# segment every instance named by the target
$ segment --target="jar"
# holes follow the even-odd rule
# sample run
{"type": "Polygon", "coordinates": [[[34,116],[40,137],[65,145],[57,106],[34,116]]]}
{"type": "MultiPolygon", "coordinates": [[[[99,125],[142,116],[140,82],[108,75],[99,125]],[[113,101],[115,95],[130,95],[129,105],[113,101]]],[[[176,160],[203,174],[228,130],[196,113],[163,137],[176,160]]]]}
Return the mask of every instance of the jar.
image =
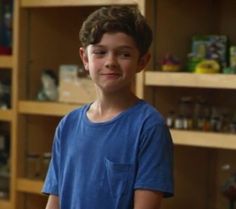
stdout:
{"type": "Polygon", "coordinates": [[[179,114],[180,114],[185,118],[192,118],[193,116],[193,102],[191,97],[183,97],[180,99],[179,108],[179,114]]]}
{"type": "Polygon", "coordinates": [[[178,115],[175,119],[174,128],[177,129],[183,129],[183,116],[182,115],[178,115]]]}
{"type": "Polygon", "coordinates": [[[10,184],[9,181],[10,183],[9,178],[9,172],[8,174],[6,173],[1,173],[0,176],[0,199],[8,199],[9,197],[9,188],[10,184]]]}
{"type": "Polygon", "coordinates": [[[51,158],[51,153],[49,152],[45,152],[44,154],[43,152],[42,158],[41,177],[43,179],[45,178],[49,165],[51,158]]]}
{"type": "Polygon", "coordinates": [[[234,121],[230,123],[229,128],[230,133],[235,134],[236,132],[236,121],[235,123],[234,121]]]}
{"type": "Polygon", "coordinates": [[[166,118],[166,125],[170,128],[174,128],[174,122],[175,120],[174,111],[170,111],[166,118]]]}
{"type": "Polygon", "coordinates": [[[28,178],[35,179],[39,178],[40,174],[40,155],[38,154],[28,154],[26,158],[27,164],[26,169],[27,167],[27,172],[26,170],[27,176],[28,178]]]}

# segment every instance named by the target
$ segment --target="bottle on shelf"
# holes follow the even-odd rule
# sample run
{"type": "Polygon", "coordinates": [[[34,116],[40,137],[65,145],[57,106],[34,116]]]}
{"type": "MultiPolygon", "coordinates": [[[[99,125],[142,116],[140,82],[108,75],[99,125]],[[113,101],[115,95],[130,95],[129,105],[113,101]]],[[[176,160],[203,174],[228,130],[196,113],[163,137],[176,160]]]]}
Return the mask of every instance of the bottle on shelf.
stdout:
{"type": "Polygon", "coordinates": [[[9,165],[9,137],[7,134],[1,133],[0,136],[0,199],[8,199],[9,195],[9,188],[10,184],[9,173],[10,172],[9,165]]]}
{"type": "Polygon", "coordinates": [[[174,128],[175,124],[175,113],[172,109],[171,112],[170,110],[166,118],[166,125],[170,128],[174,128]]]}
{"type": "Polygon", "coordinates": [[[187,130],[191,130],[193,127],[193,122],[192,118],[193,112],[193,102],[191,97],[183,97],[180,99],[179,108],[179,118],[181,121],[181,128],[187,130]]]}
{"type": "Polygon", "coordinates": [[[27,166],[26,167],[26,177],[30,179],[39,179],[40,177],[40,155],[38,154],[32,153],[28,153],[26,157],[27,166]]]}

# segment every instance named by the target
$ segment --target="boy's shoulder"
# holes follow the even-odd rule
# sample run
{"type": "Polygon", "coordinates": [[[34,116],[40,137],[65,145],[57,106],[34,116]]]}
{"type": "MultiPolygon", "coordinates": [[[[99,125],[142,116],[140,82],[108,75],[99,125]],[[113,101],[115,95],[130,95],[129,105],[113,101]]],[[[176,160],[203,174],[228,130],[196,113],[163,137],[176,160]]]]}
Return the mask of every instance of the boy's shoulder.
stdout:
{"type": "Polygon", "coordinates": [[[140,120],[147,121],[149,123],[155,123],[157,125],[163,125],[165,124],[165,120],[162,114],[153,106],[149,103],[144,100],[140,100],[139,104],[137,105],[136,112],[137,115],[135,116],[140,120]]]}
{"type": "Polygon", "coordinates": [[[62,117],[62,118],[60,122],[60,123],[64,124],[68,122],[72,122],[78,120],[80,117],[80,120],[83,116],[84,112],[86,112],[89,107],[89,104],[84,104],[86,105],[83,105],[79,107],[72,110],[62,117]]]}

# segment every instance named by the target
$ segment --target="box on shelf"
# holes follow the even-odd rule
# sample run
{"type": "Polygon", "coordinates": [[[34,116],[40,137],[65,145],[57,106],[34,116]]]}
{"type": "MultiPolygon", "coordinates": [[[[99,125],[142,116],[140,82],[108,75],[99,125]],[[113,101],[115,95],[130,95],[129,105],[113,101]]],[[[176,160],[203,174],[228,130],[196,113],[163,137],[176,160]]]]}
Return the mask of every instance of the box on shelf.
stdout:
{"type": "Polygon", "coordinates": [[[91,102],[95,100],[96,94],[95,88],[93,82],[87,77],[79,77],[78,75],[79,71],[79,67],[76,65],[61,65],[59,71],[59,100],[60,102],[73,103],[87,103],[91,102]]]}
{"type": "Polygon", "coordinates": [[[189,71],[194,71],[197,64],[203,60],[207,59],[214,60],[215,60],[220,64],[221,68],[227,67],[227,61],[228,41],[228,37],[225,35],[194,35],[192,38],[192,42],[191,51],[189,54],[188,60],[187,67],[189,71]]]}
{"type": "Polygon", "coordinates": [[[236,68],[236,46],[231,46],[230,49],[230,67],[235,68],[236,68]]]}

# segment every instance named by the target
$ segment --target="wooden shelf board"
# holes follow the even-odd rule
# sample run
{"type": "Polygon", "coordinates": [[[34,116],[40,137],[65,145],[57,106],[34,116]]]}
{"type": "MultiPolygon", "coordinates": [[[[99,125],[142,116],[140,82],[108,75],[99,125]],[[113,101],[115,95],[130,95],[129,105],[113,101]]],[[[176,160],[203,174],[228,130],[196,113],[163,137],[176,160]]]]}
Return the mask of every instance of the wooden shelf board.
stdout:
{"type": "Polygon", "coordinates": [[[203,147],[208,148],[212,148],[229,149],[236,150],[236,134],[213,133],[207,132],[189,131],[175,130],[171,130],[171,134],[174,142],[174,144],[178,145],[195,146],[203,147]]]}
{"type": "Polygon", "coordinates": [[[12,110],[0,110],[0,121],[12,121],[13,119],[13,115],[12,110]]]}
{"type": "Polygon", "coordinates": [[[43,185],[43,181],[37,180],[32,180],[25,178],[18,178],[17,181],[17,186],[16,184],[17,190],[17,191],[29,193],[41,194],[41,192],[43,185]]]}
{"type": "Polygon", "coordinates": [[[103,5],[120,4],[124,4],[128,5],[137,4],[137,0],[105,0],[101,1],[87,0],[21,0],[21,6],[24,7],[43,7],[62,6],[99,6],[103,5]]]}
{"type": "Polygon", "coordinates": [[[0,55],[0,68],[12,68],[13,66],[13,60],[12,56],[10,56],[0,55]]]}
{"type": "Polygon", "coordinates": [[[163,72],[146,71],[145,74],[145,85],[152,86],[166,86],[181,87],[185,87],[206,88],[227,89],[236,89],[236,75],[216,74],[200,74],[176,72],[175,73],[163,72]]]}
{"type": "Polygon", "coordinates": [[[62,116],[74,109],[75,109],[81,106],[81,104],[68,104],[64,103],[46,102],[28,101],[20,101],[19,104],[19,112],[25,114],[32,114],[47,115],[58,116],[62,116]]]}
{"type": "Polygon", "coordinates": [[[5,209],[11,209],[11,207],[12,209],[11,204],[9,200],[2,200],[1,198],[0,203],[0,208],[5,209]]]}

